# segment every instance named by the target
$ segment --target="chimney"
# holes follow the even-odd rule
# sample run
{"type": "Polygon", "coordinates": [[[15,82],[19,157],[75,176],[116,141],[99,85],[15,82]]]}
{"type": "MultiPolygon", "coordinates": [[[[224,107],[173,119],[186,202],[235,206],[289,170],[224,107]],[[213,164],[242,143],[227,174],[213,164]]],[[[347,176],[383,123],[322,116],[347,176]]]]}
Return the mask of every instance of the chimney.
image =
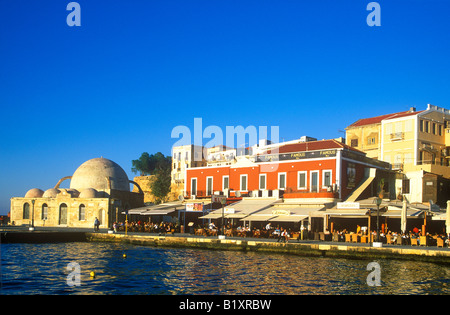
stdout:
{"type": "Polygon", "coordinates": [[[410,107],[410,108],[409,112],[412,113],[416,111],[416,108],[414,107],[410,107]]]}

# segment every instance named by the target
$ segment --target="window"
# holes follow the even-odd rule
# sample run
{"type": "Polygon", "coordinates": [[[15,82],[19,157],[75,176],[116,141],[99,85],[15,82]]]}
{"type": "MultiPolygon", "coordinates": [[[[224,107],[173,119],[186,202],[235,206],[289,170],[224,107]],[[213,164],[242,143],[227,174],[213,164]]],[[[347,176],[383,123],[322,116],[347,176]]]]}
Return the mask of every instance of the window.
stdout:
{"type": "Polygon", "coordinates": [[[259,177],[259,189],[261,190],[265,190],[266,188],[266,174],[260,174],[259,177]]]}
{"type": "Polygon", "coordinates": [[[68,209],[66,204],[64,203],[60,205],[59,212],[59,224],[62,225],[66,225],[67,223],[67,209],[68,209]]]}
{"type": "Polygon", "coordinates": [[[48,214],[48,205],[44,203],[42,206],[41,217],[42,220],[47,220],[48,214]]]}
{"type": "Polygon", "coordinates": [[[23,206],[23,219],[30,219],[30,207],[29,203],[25,203],[23,206]]]}
{"type": "Polygon", "coordinates": [[[310,182],[311,184],[311,189],[310,187],[311,192],[318,192],[319,188],[319,171],[312,171],[310,176],[311,176],[310,182]]]}
{"type": "Polygon", "coordinates": [[[439,136],[442,136],[442,127],[444,127],[440,124],[439,123],[438,132],[439,136]]]}
{"type": "Polygon", "coordinates": [[[228,189],[229,189],[229,176],[223,176],[223,190],[228,189]]]}
{"type": "Polygon", "coordinates": [[[305,189],[307,188],[307,184],[306,180],[307,176],[307,172],[305,171],[299,171],[298,174],[298,189],[305,189]]]}
{"type": "Polygon", "coordinates": [[[372,145],[376,143],[375,140],[376,142],[376,138],[374,137],[369,137],[368,140],[368,145],[372,145]]]}
{"type": "Polygon", "coordinates": [[[405,132],[412,132],[413,130],[413,120],[409,120],[405,121],[405,132]]]}
{"type": "Polygon", "coordinates": [[[323,186],[326,187],[330,187],[332,183],[332,171],[330,170],[324,170],[323,173],[323,186]]]}
{"type": "Polygon", "coordinates": [[[79,219],[80,221],[84,221],[85,219],[85,205],[83,204],[82,203],[79,207],[79,219]]]}
{"type": "Polygon", "coordinates": [[[432,123],[432,132],[435,136],[437,134],[436,123],[432,123]]]}
{"type": "Polygon", "coordinates": [[[213,191],[213,177],[207,177],[207,188],[206,195],[208,196],[212,195],[213,191]]]}
{"type": "Polygon", "coordinates": [[[192,178],[191,181],[191,195],[197,195],[197,178],[192,178]]]}
{"type": "Polygon", "coordinates": [[[409,194],[410,192],[410,179],[404,179],[402,182],[402,193],[405,194],[409,194]]]}
{"type": "Polygon", "coordinates": [[[422,120],[420,120],[420,131],[423,132],[424,130],[424,121],[422,120]]]}
{"type": "Polygon", "coordinates": [[[425,121],[425,132],[428,133],[429,133],[429,128],[430,122],[429,121],[425,121]]]}
{"type": "Polygon", "coordinates": [[[279,173],[278,176],[278,189],[282,190],[286,189],[286,173],[279,173]]]}
{"type": "Polygon", "coordinates": [[[358,139],[351,139],[351,147],[357,147],[358,145],[358,139]]]}
{"type": "Polygon", "coordinates": [[[240,175],[240,190],[243,191],[247,191],[247,181],[248,175],[240,175]]]}

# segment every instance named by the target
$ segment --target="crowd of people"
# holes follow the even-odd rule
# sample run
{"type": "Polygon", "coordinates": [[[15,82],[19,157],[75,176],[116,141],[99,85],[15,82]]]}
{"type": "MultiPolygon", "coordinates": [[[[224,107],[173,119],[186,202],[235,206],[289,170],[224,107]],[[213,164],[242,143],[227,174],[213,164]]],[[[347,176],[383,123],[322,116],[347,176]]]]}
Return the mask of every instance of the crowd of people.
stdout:
{"type": "MultiPolygon", "coordinates": [[[[247,225],[233,227],[230,225],[225,225],[225,235],[232,237],[250,237],[276,239],[279,242],[285,242],[293,238],[299,240],[301,235],[304,240],[311,239],[315,239],[314,233],[303,228],[298,231],[293,229],[280,226],[273,226],[269,223],[259,228],[255,227],[251,228],[247,225]]],[[[169,233],[181,233],[181,226],[177,223],[163,221],[159,223],[137,221],[127,222],[114,222],[113,227],[115,232],[128,230],[130,232],[138,232],[157,233],[161,235],[169,233]]],[[[380,241],[384,243],[408,245],[420,245],[422,230],[415,228],[405,233],[396,232],[388,230],[380,232],[380,241]]],[[[378,240],[376,231],[367,232],[367,228],[358,226],[356,232],[345,230],[335,230],[331,232],[327,230],[324,233],[324,240],[346,242],[345,235],[352,235],[357,234],[362,236],[366,236],[370,233],[374,241],[378,240]]],[[[199,235],[210,236],[217,236],[221,232],[220,227],[217,227],[214,222],[201,226],[197,226],[195,233],[199,235]]],[[[450,234],[434,234],[426,233],[427,241],[427,245],[436,246],[437,240],[441,239],[446,247],[450,247],[450,234]]]]}
{"type": "Polygon", "coordinates": [[[180,229],[179,225],[172,222],[165,222],[163,221],[159,223],[148,222],[144,222],[140,221],[134,221],[126,223],[124,222],[113,222],[113,228],[114,232],[122,231],[126,230],[130,232],[139,232],[156,233],[160,234],[173,233],[179,233],[180,229]]]}
{"type": "MultiPolygon", "coordinates": [[[[241,225],[236,227],[232,227],[231,225],[227,224],[224,231],[226,236],[235,237],[245,237],[266,238],[277,239],[277,242],[286,242],[292,237],[295,232],[291,228],[280,227],[278,224],[275,228],[269,222],[268,224],[260,228],[255,227],[251,228],[247,225],[241,225]]],[[[200,235],[211,236],[215,236],[219,231],[216,225],[212,222],[205,226],[199,226],[196,230],[196,234],[200,235]]]]}
{"type": "MultiPolygon", "coordinates": [[[[416,227],[412,231],[402,232],[397,232],[389,230],[385,232],[384,231],[380,231],[379,241],[383,243],[393,244],[410,245],[421,245],[421,241],[422,231],[416,227]]],[[[426,241],[428,246],[436,246],[438,238],[442,240],[445,246],[450,247],[449,238],[450,240],[450,233],[446,234],[447,233],[436,233],[432,234],[427,232],[425,235],[426,237],[426,241]]],[[[332,239],[345,242],[345,235],[352,235],[356,234],[361,235],[367,235],[369,234],[367,230],[361,230],[359,225],[356,232],[344,230],[339,231],[335,231],[332,233],[338,237],[332,239]]],[[[371,231],[370,233],[373,241],[377,241],[377,231],[371,231]]]]}

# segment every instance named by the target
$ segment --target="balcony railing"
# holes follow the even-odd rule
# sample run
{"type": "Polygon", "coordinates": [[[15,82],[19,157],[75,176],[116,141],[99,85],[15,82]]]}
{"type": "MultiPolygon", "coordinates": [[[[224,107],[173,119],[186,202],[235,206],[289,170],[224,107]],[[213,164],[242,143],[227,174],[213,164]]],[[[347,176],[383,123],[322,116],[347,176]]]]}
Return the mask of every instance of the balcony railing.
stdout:
{"type": "Polygon", "coordinates": [[[402,132],[394,132],[396,133],[391,133],[390,136],[390,140],[392,141],[403,140],[404,138],[404,133],[402,132]]]}

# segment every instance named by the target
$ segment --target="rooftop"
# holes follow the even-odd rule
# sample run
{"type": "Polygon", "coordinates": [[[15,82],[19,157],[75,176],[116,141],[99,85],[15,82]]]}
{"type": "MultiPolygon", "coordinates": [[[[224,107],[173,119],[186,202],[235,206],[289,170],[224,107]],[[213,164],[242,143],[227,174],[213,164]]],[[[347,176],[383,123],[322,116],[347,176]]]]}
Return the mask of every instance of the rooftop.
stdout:
{"type": "Polygon", "coordinates": [[[412,115],[416,115],[423,112],[423,110],[421,111],[416,111],[413,108],[407,111],[406,111],[388,114],[383,115],[374,117],[360,119],[347,127],[348,128],[363,126],[368,125],[381,123],[382,120],[392,119],[404,117],[412,115]]]}
{"type": "MultiPolygon", "coordinates": [[[[282,145],[278,148],[277,152],[272,153],[286,153],[308,151],[313,151],[333,149],[347,149],[356,152],[360,153],[365,154],[365,153],[359,150],[345,144],[336,140],[331,139],[329,140],[325,140],[313,141],[307,142],[282,145]]],[[[277,148],[268,150],[262,154],[269,154],[277,148]]]]}

